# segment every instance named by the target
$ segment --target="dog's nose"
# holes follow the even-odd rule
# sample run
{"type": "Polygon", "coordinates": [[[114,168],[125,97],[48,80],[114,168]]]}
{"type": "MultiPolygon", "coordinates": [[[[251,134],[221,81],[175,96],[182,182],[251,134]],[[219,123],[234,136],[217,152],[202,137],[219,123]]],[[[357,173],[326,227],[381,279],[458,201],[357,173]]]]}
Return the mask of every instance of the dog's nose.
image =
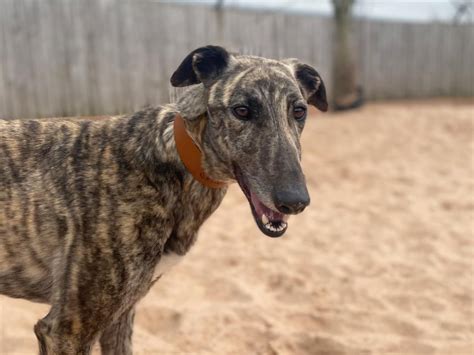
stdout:
{"type": "Polygon", "coordinates": [[[296,214],[300,213],[308,206],[310,202],[310,198],[307,191],[295,192],[284,191],[280,191],[275,194],[275,205],[279,212],[286,214],[296,214]]]}

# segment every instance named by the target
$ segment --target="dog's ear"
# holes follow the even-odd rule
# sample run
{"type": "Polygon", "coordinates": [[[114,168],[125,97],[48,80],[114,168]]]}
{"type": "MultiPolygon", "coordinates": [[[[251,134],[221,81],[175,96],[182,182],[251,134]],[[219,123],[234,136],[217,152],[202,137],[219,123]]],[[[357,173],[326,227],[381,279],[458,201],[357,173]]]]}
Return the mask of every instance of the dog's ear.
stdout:
{"type": "Polygon", "coordinates": [[[317,71],[312,67],[306,64],[301,63],[294,59],[284,60],[285,64],[289,64],[304,96],[308,103],[316,107],[321,111],[326,112],[328,109],[328,105],[325,86],[321,77],[317,71]]]}
{"type": "Polygon", "coordinates": [[[222,47],[208,45],[210,46],[201,47],[196,49],[189,54],[187,56],[173,74],[170,80],[171,84],[175,87],[181,87],[201,83],[208,88],[225,70],[229,66],[230,54],[222,47]]]}

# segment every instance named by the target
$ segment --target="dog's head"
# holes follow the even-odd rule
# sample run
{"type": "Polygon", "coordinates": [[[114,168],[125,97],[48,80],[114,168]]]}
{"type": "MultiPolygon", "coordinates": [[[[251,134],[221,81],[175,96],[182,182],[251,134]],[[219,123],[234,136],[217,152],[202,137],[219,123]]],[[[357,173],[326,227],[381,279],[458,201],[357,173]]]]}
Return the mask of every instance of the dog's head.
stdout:
{"type": "Polygon", "coordinates": [[[227,181],[237,181],[249,201],[254,218],[263,233],[272,237],[279,237],[286,231],[288,215],[302,212],[310,201],[300,163],[301,155],[300,137],[307,117],[308,104],[313,105],[323,112],[328,108],[324,83],[315,69],[294,59],[279,61],[259,57],[233,54],[218,46],[207,46],[196,49],[186,57],[171,78],[172,85],[178,87],[201,84],[190,89],[178,103],[189,132],[203,152],[203,167],[213,179],[227,181]]]}

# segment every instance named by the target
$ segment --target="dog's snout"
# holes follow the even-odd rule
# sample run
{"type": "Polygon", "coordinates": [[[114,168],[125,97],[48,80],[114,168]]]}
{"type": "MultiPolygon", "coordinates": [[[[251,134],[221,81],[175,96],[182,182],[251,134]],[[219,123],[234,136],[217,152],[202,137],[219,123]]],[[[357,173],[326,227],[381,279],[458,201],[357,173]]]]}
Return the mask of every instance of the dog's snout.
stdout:
{"type": "Polygon", "coordinates": [[[280,191],[275,194],[275,205],[279,212],[286,214],[296,214],[300,213],[308,206],[310,202],[310,198],[305,188],[304,191],[295,192],[285,191],[280,191]]]}
{"type": "Polygon", "coordinates": [[[286,214],[297,214],[302,212],[308,204],[307,202],[297,202],[295,203],[281,203],[276,206],[281,213],[286,214]]]}

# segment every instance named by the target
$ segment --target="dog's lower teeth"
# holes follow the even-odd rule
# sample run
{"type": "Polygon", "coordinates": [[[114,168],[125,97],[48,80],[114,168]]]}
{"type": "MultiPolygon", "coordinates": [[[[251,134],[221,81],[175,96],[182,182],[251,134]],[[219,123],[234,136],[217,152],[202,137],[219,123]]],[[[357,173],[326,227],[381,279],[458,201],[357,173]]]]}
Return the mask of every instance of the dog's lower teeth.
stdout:
{"type": "Polygon", "coordinates": [[[287,226],[287,223],[283,222],[280,222],[277,224],[271,222],[267,222],[269,223],[264,224],[265,228],[273,232],[280,232],[284,230],[287,226]]]}
{"type": "Polygon", "coordinates": [[[266,215],[262,215],[261,218],[262,223],[265,225],[267,225],[269,222],[269,220],[267,216],[266,215]]]}
{"type": "Polygon", "coordinates": [[[272,224],[271,223],[267,223],[266,225],[265,223],[265,228],[272,231],[276,231],[275,230],[272,224]]]}

